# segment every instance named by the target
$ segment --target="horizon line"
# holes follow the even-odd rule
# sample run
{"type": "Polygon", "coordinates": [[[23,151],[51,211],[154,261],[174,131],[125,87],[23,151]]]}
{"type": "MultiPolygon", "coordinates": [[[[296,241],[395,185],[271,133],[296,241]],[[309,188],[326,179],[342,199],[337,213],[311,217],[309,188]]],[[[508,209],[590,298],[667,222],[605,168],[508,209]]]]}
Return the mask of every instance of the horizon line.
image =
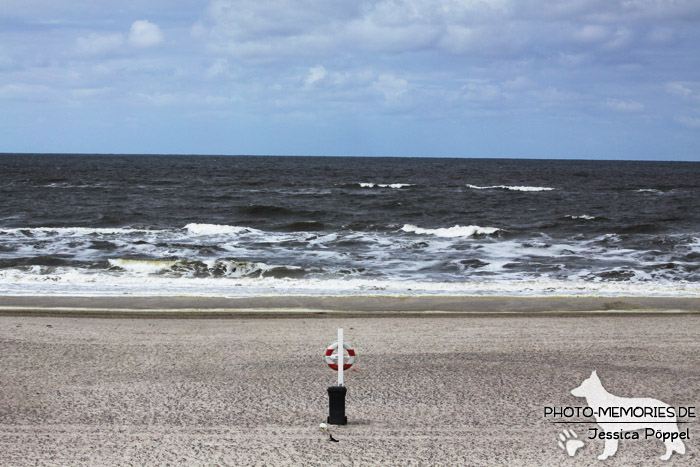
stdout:
{"type": "Polygon", "coordinates": [[[494,160],[522,160],[545,161],[580,161],[603,162],[676,162],[695,163],[700,162],[700,155],[698,160],[686,159],[622,159],[614,158],[570,157],[517,156],[432,156],[424,155],[418,156],[412,155],[341,155],[337,154],[329,155],[307,154],[263,154],[187,153],[151,153],[85,152],[0,152],[0,157],[11,155],[36,155],[59,156],[165,156],[194,157],[260,157],[325,158],[369,158],[378,159],[382,158],[401,159],[471,159],[494,160]]]}

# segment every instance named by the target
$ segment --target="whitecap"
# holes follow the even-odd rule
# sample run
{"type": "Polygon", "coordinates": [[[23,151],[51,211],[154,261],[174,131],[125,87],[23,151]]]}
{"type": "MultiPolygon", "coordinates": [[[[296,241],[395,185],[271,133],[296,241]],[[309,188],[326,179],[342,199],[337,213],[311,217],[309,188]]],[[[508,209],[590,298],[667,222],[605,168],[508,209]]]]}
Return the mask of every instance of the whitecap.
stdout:
{"type": "Polygon", "coordinates": [[[639,193],[646,193],[661,194],[665,193],[663,191],[656,189],[639,189],[635,191],[639,193]]]}
{"type": "Polygon", "coordinates": [[[251,233],[257,230],[245,227],[216,224],[212,224],[190,223],[183,228],[195,235],[208,235],[231,234],[238,234],[251,233]]]}
{"type": "Polygon", "coordinates": [[[484,190],[499,189],[503,190],[516,191],[529,192],[552,191],[556,189],[551,187],[527,186],[512,186],[504,185],[482,186],[473,185],[468,183],[466,186],[471,189],[484,190]]]}
{"type": "Polygon", "coordinates": [[[595,216],[592,216],[584,214],[584,215],[575,216],[573,215],[568,215],[564,217],[567,218],[575,220],[581,219],[582,220],[592,220],[596,218],[595,216]]]}
{"type": "Polygon", "coordinates": [[[332,233],[334,234],[328,234],[326,235],[309,238],[306,241],[311,245],[320,245],[325,247],[324,243],[333,242],[338,239],[338,234],[332,233]]]}
{"type": "Polygon", "coordinates": [[[372,188],[377,187],[382,188],[386,188],[401,189],[401,188],[413,186],[413,184],[401,183],[384,184],[378,183],[359,183],[359,186],[365,188],[372,188]]]}
{"type": "Polygon", "coordinates": [[[400,230],[411,233],[420,234],[433,235],[446,238],[463,237],[472,237],[476,235],[490,235],[495,233],[502,229],[491,227],[482,227],[474,225],[466,226],[455,225],[455,226],[447,228],[429,229],[421,228],[411,224],[405,224],[400,230]]]}
{"type": "Polygon", "coordinates": [[[206,260],[202,261],[196,260],[181,259],[173,263],[167,272],[172,276],[176,277],[197,278],[205,278],[224,277],[231,278],[262,277],[269,274],[280,274],[298,272],[303,272],[302,268],[295,266],[275,265],[271,265],[261,262],[254,262],[230,260],[206,260]]]}
{"type": "Polygon", "coordinates": [[[110,266],[119,268],[126,271],[138,274],[154,274],[170,268],[177,263],[176,261],[154,260],[126,259],[108,259],[110,266]]]}

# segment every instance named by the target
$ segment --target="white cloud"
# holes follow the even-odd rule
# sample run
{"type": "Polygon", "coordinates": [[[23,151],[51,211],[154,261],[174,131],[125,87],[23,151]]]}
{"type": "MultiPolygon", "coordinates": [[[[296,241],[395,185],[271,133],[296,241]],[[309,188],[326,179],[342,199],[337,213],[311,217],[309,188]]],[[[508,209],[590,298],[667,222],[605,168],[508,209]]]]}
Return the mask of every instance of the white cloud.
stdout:
{"type": "Polygon", "coordinates": [[[468,83],[463,88],[463,97],[470,101],[491,101],[503,97],[503,93],[500,85],[489,83],[468,83]]]}
{"type": "Polygon", "coordinates": [[[397,13],[392,16],[386,17],[378,17],[374,14],[358,17],[345,24],[340,32],[340,37],[345,44],[367,51],[403,52],[424,49],[437,42],[441,34],[440,25],[431,24],[419,16],[400,23],[395,17],[400,15],[397,13]]]}
{"type": "Polygon", "coordinates": [[[696,0],[617,0],[612,4],[619,4],[618,11],[618,20],[622,16],[629,16],[634,19],[642,19],[656,21],[664,19],[696,19],[700,18],[700,3],[696,0]]]}
{"type": "Polygon", "coordinates": [[[209,50],[255,61],[263,61],[271,57],[297,56],[308,56],[323,50],[332,49],[338,42],[337,37],[340,29],[349,19],[348,13],[360,9],[358,4],[341,0],[284,0],[272,2],[253,0],[213,0],[207,9],[204,17],[197,21],[191,30],[192,36],[204,40],[209,50]]]}
{"type": "Polygon", "coordinates": [[[55,99],[57,96],[55,92],[49,87],[44,85],[24,84],[11,84],[0,86],[0,99],[15,100],[39,102],[55,99]]]}
{"type": "Polygon", "coordinates": [[[625,100],[614,98],[609,98],[602,104],[607,108],[617,111],[624,112],[640,112],[644,110],[644,105],[639,102],[632,100],[625,100]]]}
{"type": "Polygon", "coordinates": [[[609,31],[607,27],[597,24],[588,24],[576,29],[572,33],[572,37],[576,40],[582,42],[599,42],[607,38],[609,34],[609,31]]]}
{"type": "Polygon", "coordinates": [[[109,88],[80,88],[76,89],[72,89],[70,93],[73,98],[80,100],[80,99],[93,98],[104,94],[110,90],[109,88]]]}
{"type": "Polygon", "coordinates": [[[78,53],[85,55],[100,55],[121,50],[127,42],[131,46],[141,48],[157,45],[163,41],[163,35],[160,29],[157,25],[144,20],[140,20],[133,22],[127,37],[121,33],[108,33],[110,34],[92,32],[86,36],[81,36],[77,38],[76,42],[78,53]]]}
{"type": "Polygon", "coordinates": [[[374,82],[373,87],[381,93],[388,102],[395,101],[404,95],[409,90],[409,84],[405,79],[396,77],[392,74],[380,74],[374,82]]]}
{"type": "Polygon", "coordinates": [[[137,20],[132,25],[129,34],[129,44],[135,47],[140,47],[142,48],[154,46],[160,44],[164,38],[159,26],[146,20],[137,20]]]}
{"type": "Polygon", "coordinates": [[[137,97],[144,101],[157,106],[162,106],[169,105],[173,104],[177,102],[177,95],[170,93],[155,92],[157,93],[136,93],[137,97]]]}
{"type": "Polygon", "coordinates": [[[573,102],[581,100],[582,96],[578,93],[560,89],[556,87],[546,87],[546,88],[534,90],[531,94],[534,97],[536,102],[544,106],[552,106],[569,105],[573,102]]]}
{"type": "Polygon", "coordinates": [[[311,86],[317,82],[323,80],[327,75],[326,69],[321,65],[319,65],[314,67],[310,68],[307,76],[304,82],[307,87],[311,86]]]}
{"type": "Polygon", "coordinates": [[[123,35],[118,33],[108,34],[102,34],[92,33],[87,36],[79,37],[76,42],[78,50],[80,53],[88,55],[98,55],[114,51],[120,49],[124,44],[125,40],[123,35]]]}
{"type": "Polygon", "coordinates": [[[628,28],[623,27],[615,30],[610,39],[604,46],[609,50],[623,49],[630,45],[634,37],[634,33],[628,28]]]}
{"type": "Polygon", "coordinates": [[[295,77],[294,82],[301,83],[306,91],[315,91],[317,96],[322,95],[326,98],[331,97],[334,99],[347,100],[357,99],[360,94],[366,96],[377,91],[376,83],[379,78],[380,73],[371,69],[363,68],[356,69],[352,68],[340,71],[327,69],[323,64],[311,67],[302,74],[295,77]]]}
{"type": "Polygon", "coordinates": [[[569,53],[559,52],[559,64],[567,68],[569,67],[578,66],[589,60],[588,54],[582,53],[569,53]]]}
{"type": "Polygon", "coordinates": [[[452,53],[457,54],[465,53],[479,48],[482,41],[483,30],[476,26],[471,26],[456,24],[446,25],[445,31],[439,41],[439,45],[452,53]]]}
{"type": "Polygon", "coordinates": [[[408,101],[406,97],[413,89],[408,79],[391,72],[376,70],[369,68],[351,68],[338,71],[319,64],[301,72],[297,72],[283,81],[275,83],[270,88],[275,94],[275,103],[278,107],[293,108],[297,111],[304,106],[312,106],[316,114],[323,109],[333,112],[346,111],[351,108],[358,109],[368,106],[375,109],[380,105],[388,105],[395,111],[397,104],[405,105],[408,101]]]}
{"type": "Polygon", "coordinates": [[[700,92],[691,89],[690,84],[681,82],[670,82],[666,84],[666,89],[670,94],[692,101],[700,101],[700,92]]]}
{"type": "Polygon", "coordinates": [[[202,97],[200,96],[196,96],[196,101],[207,106],[217,107],[239,102],[241,102],[240,98],[236,96],[221,96],[207,95],[202,97]]]}
{"type": "Polygon", "coordinates": [[[227,59],[219,58],[211,65],[205,70],[205,76],[210,79],[214,79],[214,78],[230,76],[231,73],[228,61],[227,59]]]}
{"type": "Polygon", "coordinates": [[[677,116],[676,121],[685,126],[692,128],[700,129],[700,117],[678,117],[677,116]]]}
{"type": "Polygon", "coordinates": [[[532,87],[534,84],[531,80],[524,76],[520,76],[510,80],[505,81],[503,84],[503,88],[512,91],[521,91],[532,87]]]}
{"type": "Polygon", "coordinates": [[[530,17],[538,19],[555,20],[578,18],[583,21],[593,21],[611,23],[625,21],[658,21],[662,19],[685,19],[693,17],[697,18],[700,14],[700,3],[695,0],[563,0],[553,1],[531,0],[511,0],[510,3],[520,17],[530,17]]]}
{"type": "Polygon", "coordinates": [[[470,0],[378,0],[361,3],[342,0],[284,0],[272,3],[248,0],[214,0],[207,11],[207,17],[195,24],[192,29],[193,36],[206,40],[211,50],[228,52],[236,56],[259,60],[267,56],[330,54],[340,51],[347,53],[355,51],[363,53],[401,53],[435,49],[456,53],[490,51],[502,46],[509,50],[523,40],[513,41],[512,31],[517,28],[510,23],[509,0],[482,1],[470,0]]]}
{"type": "MultiPolygon", "coordinates": [[[[594,62],[600,55],[619,56],[619,61],[629,60],[628,50],[655,41],[656,46],[662,46],[670,28],[663,24],[652,24],[649,19],[663,1],[591,0],[566,0],[555,2],[527,0],[369,0],[362,2],[348,2],[344,0],[282,0],[271,2],[252,0],[212,0],[205,16],[194,22],[191,31],[193,36],[204,42],[210,51],[227,54],[257,63],[277,63],[281,59],[308,59],[306,66],[340,56],[377,59],[377,52],[391,55],[421,53],[465,55],[494,58],[543,60],[547,57],[558,56],[579,63],[582,57],[594,62]],[[639,17],[630,16],[631,11],[637,12],[639,17]]],[[[667,7],[679,15],[692,4],[685,0],[677,0],[667,7]]]]}

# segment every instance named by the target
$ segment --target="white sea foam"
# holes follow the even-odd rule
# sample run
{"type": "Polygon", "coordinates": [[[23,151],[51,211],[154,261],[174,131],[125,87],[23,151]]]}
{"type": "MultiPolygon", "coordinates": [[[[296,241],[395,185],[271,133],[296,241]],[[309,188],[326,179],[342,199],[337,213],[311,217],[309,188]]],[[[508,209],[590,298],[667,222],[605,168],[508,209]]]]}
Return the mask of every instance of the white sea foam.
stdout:
{"type": "Polygon", "coordinates": [[[132,273],[141,274],[154,274],[170,268],[177,263],[175,261],[153,260],[125,259],[108,259],[110,266],[119,268],[132,273]]]}
{"type": "Polygon", "coordinates": [[[190,223],[183,228],[195,235],[208,235],[231,234],[242,234],[247,233],[260,232],[255,229],[244,227],[227,225],[213,224],[190,223]]]}
{"type": "Polygon", "coordinates": [[[207,260],[201,261],[184,259],[175,261],[138,259],[108,259],[110,266],[121,269],[133,276],[146,276],[156,274],[161,274],[171,277],[194,278],[199,277],[228,278],[262,277],[268,274],[279,274],[285,271],[289,273],[296,271],[301,271],[302,268],[294,266],[270,265],[260,262],[237,261],[231,260],[207,260]]]}
{"type": "Polygon", "coordinates": [[[479,190],[486,190],[497,189],[515,191],[529,192],[552,191],[556,189],[549,187],[529,186],[511,186],[505,185],[483,186],[478,186],[470,184],[465,185],[469,188],[479,190]]]}
{"type": "Polygon", "coordinates": [[[399,183],[388,184],[374,183],[359,183],[360,187],[367,188],[372,188],[376,187],[385,188],[389,188],[398,189],[406,187],[413,186],[413,184],[399,183]]]}
{"type": "Polygon", "coordinates": [[[327,243],[336,241],[338,238],[338,234],[332,233],[334,234],[329,234],[321,236],[314,237],[307,240],[308,244],[312,245],[316,245],[326,247],[325,244],[327,243]]]}
{"type": "Polygon", "coordinates": [[[482,227],[474,225],[466,226],[455,225],[455,226],[447,228],[429,229],[421,228],[411,224],[406,224],[400,229],[406,232],[424,235],[433,235],[446,238],[461,237],[472,237],[476,235],[490,235],[497,232],[502,229],[491,227],[482,227]]]}
{"type": "Polygon", "coordinates": [[[629,293],[645,293],[645,287],[678,287],[681,292],[700,285],[691,253],[700,251],[700,241],[696,236],[677,238],[678,246],[666,252],[630,248],[619,235],[607,234],[596,237],[553,238],[539,233],[526,238],[500,237],[479,238],[499,232],[499,228],[464,225],[441,228],[425,228],[410,224],[391,225],[391,231],[286,232],[266,232],[244,227],[189,223],[185,228],[157,230],[64,228],[12,229],[15,234],[3,235],[5,248],[0,254],[5,266],[0,271],[0,293],[17,293],[26,285],[25,293],[71,293],[72,288],[90,293],[90,284],[98,283],[93,294],[112,289],[127,293],[159,294],[157,287],[167,287],[161,294],[226,294],[234,288],[264,295],[268,286],[293,293],[361,293],[364,289],[384,293],[440,293],[490,293],[476,283],[491,281],[493,293],[512,293],[508,281],[561,281],[554,293],[560,293],[566,282],[581,283],[585,294],[590,284],[596,284],[592,290],[623,290],[626,284],[638,284],[629,293]],[[285,279],[293,282],[265,282],[269,279],[285,279]],[[39,265],[27,260],[36,257],[39,265]]]}
{"type": "Polygon", "coordinates": [[[160,275],[136,276],[118,276],[57,268],[52,275],[39,275],[17,270],[0,270],[0,295],[45,295],[100,296],[178,296],[241,297],[299,295],[358,295],[385,296],[408,295],[478,295],[551,296],[571,295],[584,296],[700,296],[700,284],[673,281],[635,282],[622,281],[602,282],[579,280],[532,279],[506,280],[476,280],[456,282],[401,281],[362,279],[332,280],[261,277],[234,278],[230,279],[169,277],[160,275]]]}
{"type": "Polygon", "coordinates": [[[570,215],[564,216],[567,218],[575,220],[581,219],[582,220],[592,220],[596,218],[595,216],[592,216],[584,214],[585,215],[577,215],[579,216],[570,215]]]}
{"type": "Polygon", "coordinates": [[[260,262],[228,261],[204,261],[210,271],[214,271],[218,268],[223,267],[225,268],[225,277],[232,278],[261,277],[275,269],[282,268],[289,270],[301,270],[301,268],[292,266],[284,266],[270,265],[260,262]]]}

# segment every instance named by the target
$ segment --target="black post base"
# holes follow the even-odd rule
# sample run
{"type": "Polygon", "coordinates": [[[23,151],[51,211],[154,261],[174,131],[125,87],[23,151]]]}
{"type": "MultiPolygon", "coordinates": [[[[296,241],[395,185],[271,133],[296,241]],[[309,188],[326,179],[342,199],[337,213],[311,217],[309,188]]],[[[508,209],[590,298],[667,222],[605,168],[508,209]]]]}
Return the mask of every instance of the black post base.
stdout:
{"type": "Polygon", "coordinates": [[[344,386],[332,386],[327,389],[329,397],[329,415],[327,419],[327,423],[337,425],[343,425],[347,424],[347,418],[345,415],[345,397],[347,390],[344,386]]]}

